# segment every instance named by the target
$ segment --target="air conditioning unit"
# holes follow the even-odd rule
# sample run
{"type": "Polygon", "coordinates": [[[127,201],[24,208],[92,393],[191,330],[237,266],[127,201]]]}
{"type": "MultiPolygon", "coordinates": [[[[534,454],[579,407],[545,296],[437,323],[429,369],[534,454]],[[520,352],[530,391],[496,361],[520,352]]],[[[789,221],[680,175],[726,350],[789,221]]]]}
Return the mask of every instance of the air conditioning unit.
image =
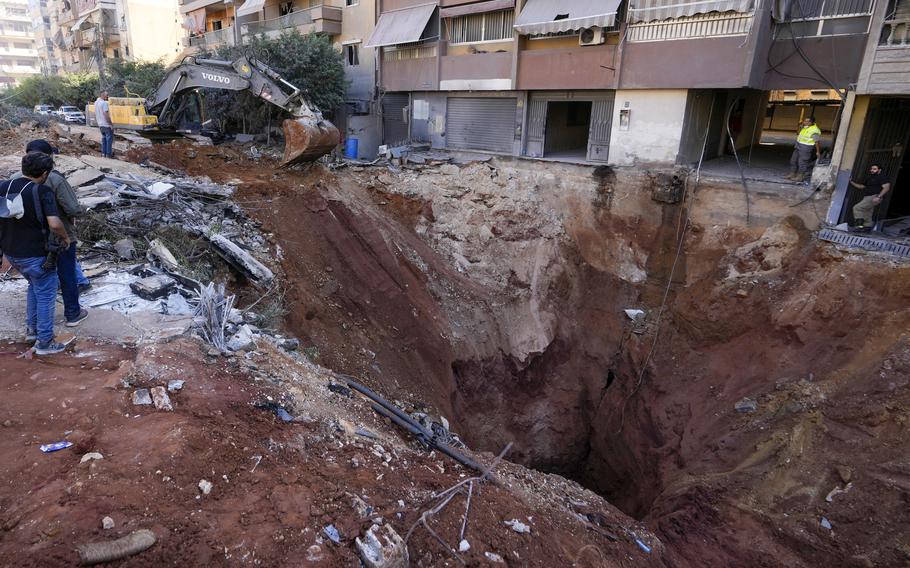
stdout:
{"type": "Polygon", "coordinates": [[[581,46],[587,46],[605,44],[607,33],[603,28],[594,26],[596,27],[584,28],[579,34],[579,42],[581,46]]]}

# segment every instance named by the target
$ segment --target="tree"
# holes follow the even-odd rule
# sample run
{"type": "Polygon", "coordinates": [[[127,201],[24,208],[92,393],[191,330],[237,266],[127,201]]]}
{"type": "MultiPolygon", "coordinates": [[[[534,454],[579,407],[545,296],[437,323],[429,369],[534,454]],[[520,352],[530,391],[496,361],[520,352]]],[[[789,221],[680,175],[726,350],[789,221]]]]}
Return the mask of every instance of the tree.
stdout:
{"type": "Polygon", "coordinates": [[[121,59],[115,59],[107,65],[106,69],[109,74],[108,81],[108,89],[113,96],[130,96],[137,95],[144,98],[151,98],[164,78],[165,72],[165,66],[159,61],[128,61],[121,59]]]}
{"type": "MultiPolygon", "coordinates": [[[[344,74],[343,58],[340,52],[336,51],[327,37],[315,34],[301,34],[297,29],[292,29],[275,38],[269,38],[263,35],[251,37],[249,43],[240,47],[232,46],[219,48],[212,56],[218,59],[233,60],[242,55],[259,60],[274,70],[290,83],[300,88],[309,104],[328,114],[342,105],[347,84],[344,74]]],[[[207,115],[217,121],[223,130],[233,129],[257,132],[267,126],[270,116],[275,120],[290,117],[287,113],[251,94],[244,92],[238,93],[207,88],[204,93],[207,115]]]]}

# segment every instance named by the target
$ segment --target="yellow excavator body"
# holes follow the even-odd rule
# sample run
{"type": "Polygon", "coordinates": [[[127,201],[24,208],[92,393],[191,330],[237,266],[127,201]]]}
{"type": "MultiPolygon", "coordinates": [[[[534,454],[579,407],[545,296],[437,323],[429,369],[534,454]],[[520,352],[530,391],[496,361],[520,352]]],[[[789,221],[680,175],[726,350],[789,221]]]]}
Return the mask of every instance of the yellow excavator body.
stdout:
{"type": "MultiPolygon", "coordinates": [[[[144,130],[158,127],[158,117],[147,113],[145,106],[145,100],[139,97],[109,97],[108,101],[110,109],[111,120],[114,128],[119,128],[135,130],[144,130]]],[[[87,105],[86,111],[87,125],[96,126],[94,103],[87,105]]]]}

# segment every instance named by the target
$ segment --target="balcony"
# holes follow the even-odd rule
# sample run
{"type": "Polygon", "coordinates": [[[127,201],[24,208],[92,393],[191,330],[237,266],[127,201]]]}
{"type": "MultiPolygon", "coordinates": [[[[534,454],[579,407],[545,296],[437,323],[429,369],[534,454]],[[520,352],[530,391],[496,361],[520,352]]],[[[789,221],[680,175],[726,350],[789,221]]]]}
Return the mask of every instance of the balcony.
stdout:
{"type": "Polygon", "coordinates": [[[0,65],[0,73],[15,75],[32,75],[40,73],[40,69],[36,66],[8,65],[0,65]]]}
{"type": "Polygon", "coordinates": [[[910,17],[907,18],[888,20],[884,22],[881,36],[879,42],[879,46],[896,47],[905,47],[910,45],[910,17]]]}
{"type": "Polygon", "coordinates": [[[295,11],[283,16],[267,20],[263,20],[242,24],[242,31],[244,36],[265,34],[267,36],[275,36],[286,30],[297,28],[302,34],[311,33],[322,33],[330,35],[336,35],[341,33],[342,21],[342,10],[336,7],[328,6],[318,6],[312,8],[295,11]]]}
{"type": "Polygon", "coordinates": [[[205,35],[186,38],[185,44],[189,47],[204,50],[210,50],[225,45],[233,44],[234,40],[234,30],[233,25],[229,27],[205,33],[205,35]]]}
{"type": "Polygon", "coordinates": [[[37,49],[10,48],[6,47],[2,44],[0,44],[0,55],[24,56],[27,57],[37,57],[38,55],[37,49]]]}

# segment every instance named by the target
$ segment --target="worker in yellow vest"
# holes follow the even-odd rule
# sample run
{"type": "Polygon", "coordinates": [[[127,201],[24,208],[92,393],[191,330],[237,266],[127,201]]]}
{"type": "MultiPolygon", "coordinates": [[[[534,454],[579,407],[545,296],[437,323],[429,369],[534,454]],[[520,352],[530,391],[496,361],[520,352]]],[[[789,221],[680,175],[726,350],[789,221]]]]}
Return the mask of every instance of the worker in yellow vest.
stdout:
{"type": "Polygon", "coordinates": [[[815,117],[806,117],[803,120],[790,161],[790,174],[785,178],[798,182],[805,180],[809,173],[810,164],[813,156],[813,149],[818,157],[821,151],[820,144],[821,130],[815,123],[815,117]]]}

